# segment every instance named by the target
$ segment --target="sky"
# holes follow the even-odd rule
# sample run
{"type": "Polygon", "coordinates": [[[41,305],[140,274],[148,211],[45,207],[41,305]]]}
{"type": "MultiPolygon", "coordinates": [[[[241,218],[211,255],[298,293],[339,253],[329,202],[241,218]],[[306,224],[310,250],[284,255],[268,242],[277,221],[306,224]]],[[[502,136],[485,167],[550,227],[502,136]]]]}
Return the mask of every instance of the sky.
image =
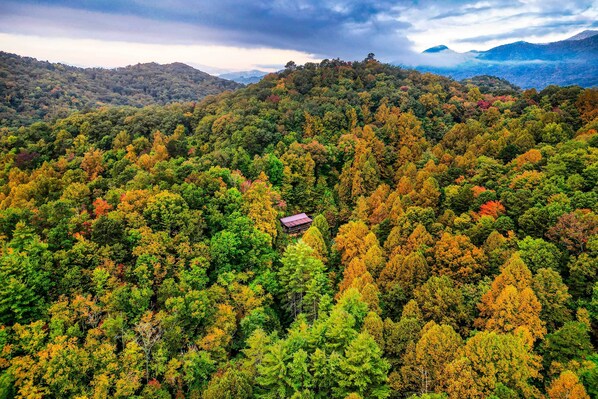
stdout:
{"type": "Polygon", "coordinates": [[[145,62],[183,62],[210,73],[256,69],[271,71],[279,69],[290,60],[300,64],[325,58],[339,58],[347,60],[361,60],[371,52],[381,61],[415,65],[421,60],[420,52],[427,48],[443,44],[456,51],[483,50],[499,45],[520,40],[539,43],[562,40],[584,30],[598,28],[598,0],[493,0],[479,1],[457,0],[434,1],[430,0],[295,0],[0,0],[0,50],[71,65],[109,68],[145,62]]]}

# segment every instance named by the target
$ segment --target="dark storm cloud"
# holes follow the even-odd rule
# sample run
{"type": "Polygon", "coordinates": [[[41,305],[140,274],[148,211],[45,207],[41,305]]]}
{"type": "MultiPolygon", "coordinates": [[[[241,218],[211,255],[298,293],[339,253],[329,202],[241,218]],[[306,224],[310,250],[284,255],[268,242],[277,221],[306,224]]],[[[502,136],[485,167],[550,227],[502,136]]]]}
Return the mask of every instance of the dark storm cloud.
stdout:
{"type": "Polygon", "coordinates": [[[370,50],[381,55],[407,51],[409,43],[404,34],[410,24],[395,20],[397,1],[287,1],[283,0],[265,1],[200,1],[166,0],[160,2],[146,1],[82,1],[76,2],[60,1],[36,1],[6,2],[0,6],[0,29],[14,33],[24,30],[38,34],[49,32],[57,34],[70,28],[85,37],[155,42],[218,44],[245,47],[269,47],[298,50],[325,56],[354,57],[364,57],[370,50]],[[393,43],[398,47],[389,49],[388,43],[393,43]]]}

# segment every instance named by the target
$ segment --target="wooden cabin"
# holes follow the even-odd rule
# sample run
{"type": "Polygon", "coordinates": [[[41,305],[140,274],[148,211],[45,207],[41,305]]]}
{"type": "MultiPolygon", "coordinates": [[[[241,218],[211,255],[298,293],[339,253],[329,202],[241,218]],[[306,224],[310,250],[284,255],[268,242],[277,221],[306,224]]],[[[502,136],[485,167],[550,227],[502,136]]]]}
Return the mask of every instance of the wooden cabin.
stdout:
{"type": "Polygon", "coordinates": [[[312,222],[312,219],[304,213],[294,215],[290,216],[280,219],[284,232],[288,234],[293,235],[299,234],[303,232],[309,228],[312,222]]]}

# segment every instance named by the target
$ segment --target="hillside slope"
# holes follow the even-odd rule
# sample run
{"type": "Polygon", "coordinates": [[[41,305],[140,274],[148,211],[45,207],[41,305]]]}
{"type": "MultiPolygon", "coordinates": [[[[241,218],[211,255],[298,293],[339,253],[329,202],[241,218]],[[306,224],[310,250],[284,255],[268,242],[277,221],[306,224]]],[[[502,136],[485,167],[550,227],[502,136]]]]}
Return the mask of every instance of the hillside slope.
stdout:
{"type": "Polygon", "coordinates": [[[487,91],[513,87],[492,77],[479,77],[465,85],[447,78],[386,65],[369,58],[360,63],[333,60],[288,67],[240,90],[207,97],[203,101],[144,107],[105,107],[19,128],[0,128],[0,397],[186,399],[405,399],[562,398],[553,393],[576,391],[579,399],[598,397],[598,287],[596,270],[598,251],[598,90],[569,87],[497,95],[487,91]],[[314,220],[301,239],[284,234],[278,218],[304,212],[314,220]]]}
{"type": "Polygon", "coordinates": [[[171,102],[192,101],[228,90],[233,90],[243,85],[213,76],[181,63],[162,65],[154,63],[140,64],[114,69],[90,68],[82,68],[41,61],[31,58],[0,52],[0,124],[7,126],[15,126],[53,117],[63,117],[73,110],[82,110],[105,105],[128,105],[137,107],[154,104],[166,104],[171,102]]]}

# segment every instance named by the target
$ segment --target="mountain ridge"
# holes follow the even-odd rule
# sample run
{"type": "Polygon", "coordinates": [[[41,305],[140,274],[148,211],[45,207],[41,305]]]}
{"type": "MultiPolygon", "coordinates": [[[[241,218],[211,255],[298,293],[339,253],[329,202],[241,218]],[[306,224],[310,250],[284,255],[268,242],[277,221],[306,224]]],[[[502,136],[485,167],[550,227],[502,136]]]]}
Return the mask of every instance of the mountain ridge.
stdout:
{"type": "Polygon", "coordinates": [[[585,30],[565,40],[566,41],[580,40],[597,35],[598,35],[598,30],[585,30]]]}
{"type": "Polygon", "coordinates": [[[423,59],[415,68],[421,71],[430,72],[452,77],[458,80],[469,78],[478,75],[493,75],[507,80],[523,88],[542,88],[551,84],[562,85],[577,84],[584,87],[593,87],[598,85],[598,67],[595,61],[598,57],[598,31],[584,31],[565,40],[547,43],[531,43],[524,41],[519,41],[498,46],[485,51],[471,51],[460,53],[455,51],[444,45],[433,47],[422,52],[423,59]]]}
{"type": "Polygon", "coordinates": [[[103,68],[84,68],[45,61],[0,51],[0,115],[0,124],[10,126],[16,126],[29,123],[33,121],[65,116],[73,111],[95,108],[104,105],[124,105],[138,107],[155,104],[163,105],[173,102],[196,101],[208,96],[242,87],[241,84],[208,74],[184,63],[176,62],[168,64],[148,63],[141,63],[111,69],[103,68]]]}

